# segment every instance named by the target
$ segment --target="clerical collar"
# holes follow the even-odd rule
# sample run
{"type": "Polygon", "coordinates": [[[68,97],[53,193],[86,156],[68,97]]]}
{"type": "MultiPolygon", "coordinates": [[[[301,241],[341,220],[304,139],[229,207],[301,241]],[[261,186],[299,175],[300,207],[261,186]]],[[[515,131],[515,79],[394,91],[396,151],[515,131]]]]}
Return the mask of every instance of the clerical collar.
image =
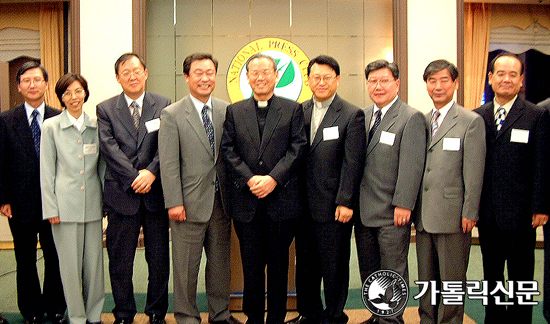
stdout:
{"type": "Polygon", "coordinates": [[[270,105],[271,101],[272,103],[273,95],[269,100],[265,101],[256,100],[254,97],[254,99],[256,106],[256,107],[261,108],[265,108],[270,105]]]}
{"type": "Polygon", "coordinates": [[[317,101],[314,96],[313,98],[313,102],[316,108],[321,109],[327,109],[331,104],[335,97],[336,93],[332,96],[332,97],[324,101],[317,101]]]}

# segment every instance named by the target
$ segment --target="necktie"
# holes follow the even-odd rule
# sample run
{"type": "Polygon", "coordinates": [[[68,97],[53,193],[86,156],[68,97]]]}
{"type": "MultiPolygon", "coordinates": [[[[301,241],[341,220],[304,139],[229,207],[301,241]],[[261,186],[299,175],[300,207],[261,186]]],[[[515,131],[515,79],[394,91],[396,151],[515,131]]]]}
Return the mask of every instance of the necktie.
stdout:
{"type": "Polygon", "coordinates": [[[40,150],[40,141],[41,133],[38,122],[37,117],[39,112],[35,109],[32,113],[31,115],[32,119],[30,126],[31,131],[34,144],[35,150],[38,156],[39,156],[40,150]]]}
{"type": "Polygon", "coordinates": [[[441,114],[440,113],[438,110],[436,110],[432,117],[431,128],[432,134],[432,138],[434,137],[440,126],[437,120],[441,114]]]}
{"type": "Polygon", "coordinates": [[[370,144],[370,142],[376,131],[381,122],[381,111],[379,108],[375,113],[375,120],[373,125],[369,132],[369,137],[368,141],[370,144]]]}
{"type": "MultiPolygon", "coordinates": [[[[203,124],[214,156],[215,156],[215,146],[214,131],[213,124],[210,118],[207,113],[209,108],[206,104],[202,109],[201,113],[203,124]]],[[[215,185],[215,190],[218,191],[219,189],[219,182],[216,176],[215,185]]]]}
{"type": "Polygon", "coordinates": [[[138,129],[140,120],[139,107],[139,106],[136,101],[133,101],[130,106],[132,109],[132,116],[134,123],[135,128],[138,129]]]}
{"type": "Polygon", "coordinates": [[[502,107],[500,107],[497,109],[495,121],[497,133],[499,132],[502,127],[503,124],[506,117],[506,110],[502,107]]]}

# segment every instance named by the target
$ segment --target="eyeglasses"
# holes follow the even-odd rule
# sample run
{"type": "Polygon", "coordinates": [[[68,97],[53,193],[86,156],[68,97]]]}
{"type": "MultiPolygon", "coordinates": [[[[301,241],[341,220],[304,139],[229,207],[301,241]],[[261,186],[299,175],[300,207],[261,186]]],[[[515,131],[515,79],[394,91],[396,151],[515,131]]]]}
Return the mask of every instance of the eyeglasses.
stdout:
{"type": "Polygon", "coordinates": [[[25,86],[29,86],[32,82],[33,83],[36,85],[40,84],[45,81],[43,78],[35,78],[33,79],[29,78],[25,78],[20,81],[20,85],[21,84],[25,86]]]}
{"type": "Polygon", "coordinates": [[[275,73],[273,72],[275,71],[266,69],[267,70],[261,71],[256,71],[258,70],[248,72],[250,77],[256,78],[260,76],[261,75],[264,77],[268,77],[275,73]]]}
{"type": "Polygon", "coordinates": [[[144,70],[137,69],[133,71],[127,71],[129,70],[124,71],[120,74],[122,77],[127,78],[131,77],[133,75],[137,77],[139,77],[143,75],[144,74],[144,70]]]}
{"type": "Polygon", "coordinates": [[[322,79],[324,82],[325,83],[329,83],[336,79],[336,76],[330,76],[328,75],[323,77],[317,76],[312,76],[311,78],[314,83],[319,83],[322,79]]]}
{"type": "Polygon", "coordinates": [[[390,83],[396,81],[393,79],[388,79],[370,80],[371,79],[367,80],[367,83],[369,87],[376,87],[377,83],[378,84],[383,87],[387,87],[390,83]]]}
{"type": "Polygon", "coordinates": [[[74,94],[78,96],[83,94],[84,92],[85,94],[85,90],[81,88],[77,88],[74,92],[70,91],[66,91],[62,94],[62,98],[70,97],[74,96],[72,95],[74,94]]]}

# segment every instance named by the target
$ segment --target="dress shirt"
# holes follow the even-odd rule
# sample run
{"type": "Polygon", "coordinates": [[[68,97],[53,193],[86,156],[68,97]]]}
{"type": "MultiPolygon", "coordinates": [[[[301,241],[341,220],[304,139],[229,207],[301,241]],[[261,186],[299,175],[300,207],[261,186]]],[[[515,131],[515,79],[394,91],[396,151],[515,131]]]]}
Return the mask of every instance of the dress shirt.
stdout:
{"type": "Polygon", "coordinates": [[[84,121],[84,114],[82,111],[80,115],[78,118],[74,118],[70,113],[67,113],[67,115],[71,123],[78,131],[80,131],[83,125],[84,121]]]}
{"type": "Polygon", "coordinates": [[[504,108],[506,112],[506,116],[508,116],[508,114],[511,108],[515,102],[518,96],[517,94],[514,98],[503,105],[498,104],[496,101],[496,99],[493,100],[494,110],[494,116],[496,116],[497,110],[501,107],[503,107],[504,108]]]}
{"type": "Polygon", "coordinates": [[[212,122],[213,122],[212,115],[212,111],[213,107],[212,106],[211,98],[210,96],[206,103],[204,103],[191,95],[190,96],[191,100],[194,106],[198,113],[198,114],[202,122],[202,110],[205,105],[206,105],[210,108],[208,109],[207,110],[207,114],[212,122]]]}
{"type": "Polygon", "coordinates": [[[313,97],[313,104],[314,102],[313,109],[311,119],[311,131],[310,129],[311,137],[310,142],[313,143],[317,130],[323,119],[325,115],[335,96],[335,93],[331,98],[322,102],[317,101],[313,97]]]}
{"type": "Polygon", "coordinates": [[[386,113],[389,109],[395,102],[398,98],[398,96],[396,96],[392,101],[392,102],[385,106],[381,108],[379,108],[375,103],[374,106],[373,112],[370,124],[369,130],[372,129],[373,126],[375,122],[376,117],[375,115],[378,110],[382,111],[381,112],[381,114],[380,119],[382,120],[386,113]]]}
{"type": "Polygon", "coordinates": [[[134,100],[138,104],[139,108],[138,107],[139,116],[143,115],[142,114],[143,102],[145,94],[145,92],[143,92],[141,96],[135,100],[132,99],[125,94],[124,95],[125,98],[127,102],[127,106],[131,115],[133,115],[133,108],[131,107],[130,106],[134,100]]]}
{"type": "MultiPolygon", "coordinates": [[[[445,117],[450,109],[454,103],[454,100],[451,100],[450,102],[441,108],[439,110],[440,115],[437,119],[437,121],[439,128],[440,128],[445,117]]],[[[434,107],[431,114],[432,118],[437,109],[434,107]]]]}
{"type": "MultiPolygon", "coordinates": [[[[37,112],[38,110],[38,115],[36,116],[39,127],[42,129],[43,119],[44,121],[45,109],[45,102],[42,102],[38,108],[36,108],[37,112]]],[[[24,105],[28,121],[30,126],[31,123],[33,118],[31,115],[35,109],[29,104],[25,101],[24,105]]]]}

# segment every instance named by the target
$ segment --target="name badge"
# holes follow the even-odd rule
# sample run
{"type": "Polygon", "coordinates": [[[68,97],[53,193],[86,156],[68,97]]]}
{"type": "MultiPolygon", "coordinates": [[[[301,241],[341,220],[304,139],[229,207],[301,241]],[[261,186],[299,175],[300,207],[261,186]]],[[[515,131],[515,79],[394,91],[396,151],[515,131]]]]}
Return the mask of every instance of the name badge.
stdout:
{"type": "Polygon", "coordinates": [[[460,149],[460,138],[443,138],[443,150],[448,151],[459,151],[460,149]]]}
{"type": "Polygon", "coordinates": [[[338,126],[334,126],[332,127],[328,127],[323,129],[323,141],[325,141],[334,140],[339,138],[339,135],[338,126]]]}
{"type": "Polygon", "coordinates": [[[516,129],[512,129],[511,133],[510,142],[523,143],[528,143],[529,137],[529,130],[516,129]]]}
{"type": "Polygon", "coordinates": [[[148,120],[150,121],[145,122],[145,125],[148,133],[154,132],[159,130],[160,126],[160,118],[155,118],[157,119],[148,120]]]}
{"type": "Polygon", "coordinates": [[[97,154],[98,152],[98,145],[94,143],[92,144],[84,144],[83,147],[83,151],[84,155],[88,155],[97,154]]]}
{"type": "Polygon", "coordinates": [[[385,144],[391,146],[393,146],[395,139],[395,134],[390,132],[382,131],[381,134],[380,139],[380,143],[385,144]]]}

